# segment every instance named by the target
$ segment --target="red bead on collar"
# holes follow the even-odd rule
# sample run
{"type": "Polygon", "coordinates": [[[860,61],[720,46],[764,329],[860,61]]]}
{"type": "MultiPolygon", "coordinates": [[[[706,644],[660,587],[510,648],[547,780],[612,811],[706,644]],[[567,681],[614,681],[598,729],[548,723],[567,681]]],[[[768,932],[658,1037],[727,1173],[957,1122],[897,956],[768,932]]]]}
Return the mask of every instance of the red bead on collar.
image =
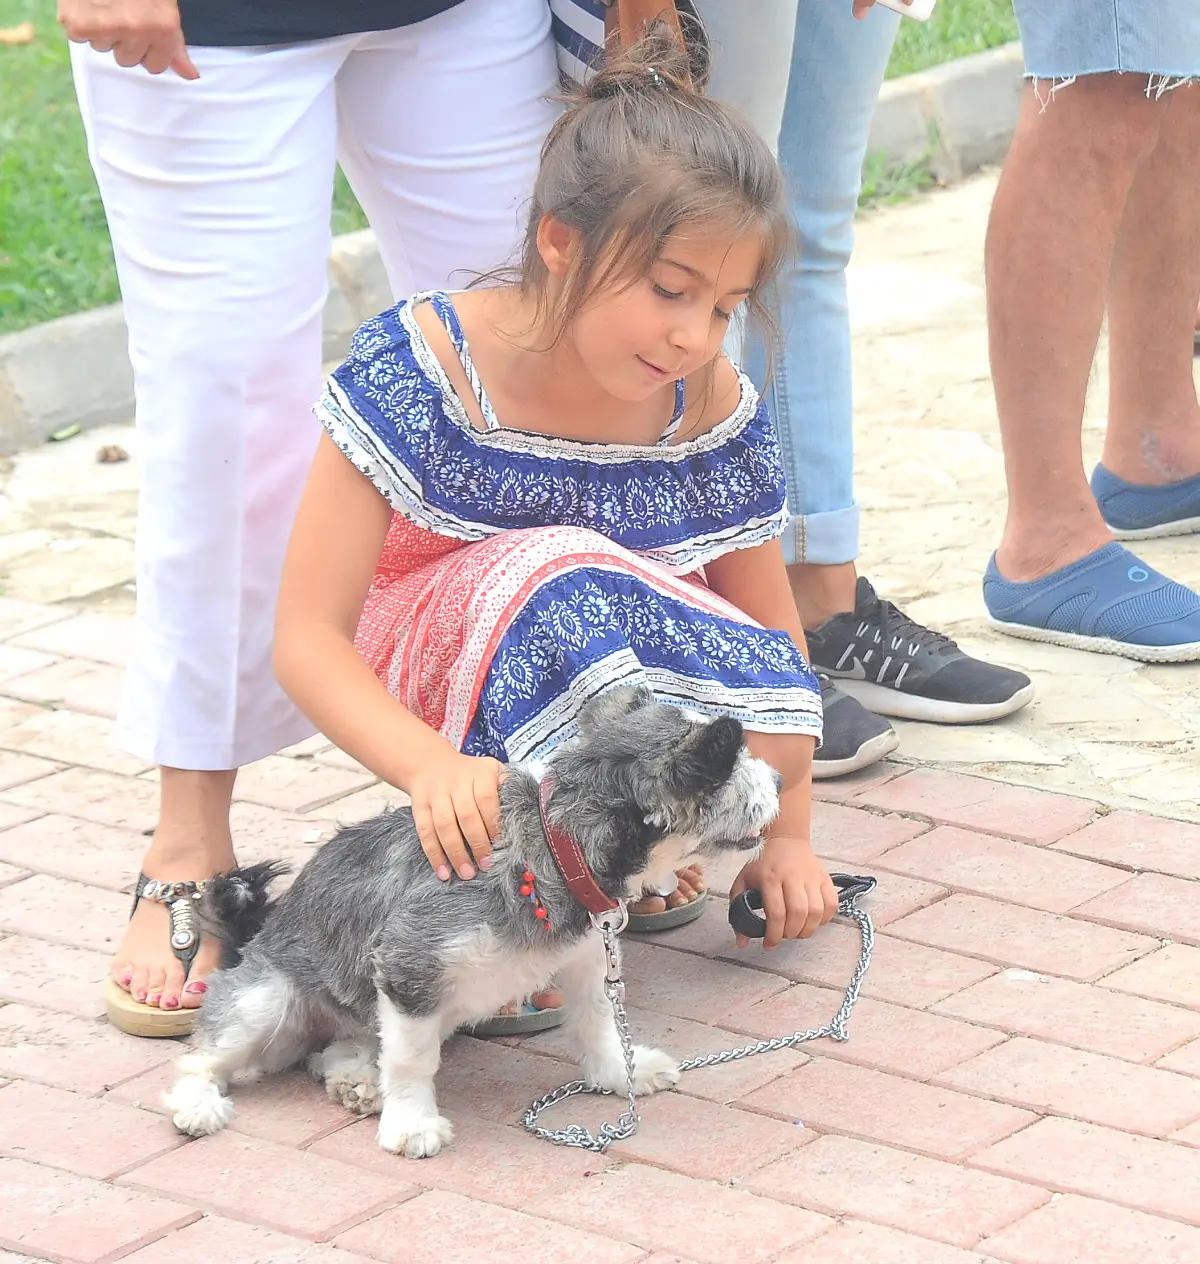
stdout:
{"type": "Polygon", "coordinates": [[[527,868],[523,871],[521,885],[519,889],[521,895],[529,899],[533,905],[535,917],[540,921],[543,928],[548,931],[552,928],[548,912],[536,894],[535,877],[531,870],[527,868]]]}

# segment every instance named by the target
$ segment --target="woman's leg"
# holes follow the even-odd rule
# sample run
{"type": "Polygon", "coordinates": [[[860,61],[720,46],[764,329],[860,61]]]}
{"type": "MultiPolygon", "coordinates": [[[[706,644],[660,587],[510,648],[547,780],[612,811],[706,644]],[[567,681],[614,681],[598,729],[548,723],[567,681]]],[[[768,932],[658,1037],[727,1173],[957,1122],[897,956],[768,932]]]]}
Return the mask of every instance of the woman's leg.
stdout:
{"type": "MultiPolygon", "coordinates": [[[[542,143],[557,111],[548,98],[558,81],[545,0],[466,0],[451,10],[409,27],[359,37],[337,80],[340,162],[375,231],[394,295],[399,299],[428,288],[462,288],[473,276],[508,261],[518,245],[542,143]]],[[[516,1007],[474,1030],[481,1035],[539,1029],[552,1017],[516,1007]]],[[[556,1009],[562,999],[556,988],[533,995],[531,1010],[556,1009]]]]}
{"type": "Polygon", "coordinates": [[[359,37],[337,80],[340,161],[376,233],[394,294],[400,299],[427,288],[462,288],[476,275],[510,260],[523,234],[525,212],[537,170],[540,147],[558,111],[548,97],[557,87],[557,72],[545,0],[466,0],[444,13],[406,28],[359,37]]]}
{"type": "MultiPolygon", "coordinates": [[[[161,767],[161,816],[143,867],[150,877],[200,880],[233,860],[227,813],[237,768],[312,732],[275,683],[270,663],[274,603],[284,548],[317,433],[310,409],[319,387],[321,327],[336,128],[333,85],[341,41],[269,51],[193,49],[199,82],[119,68],[110,57],[74,46],[73,65],[92,158],[112,232],[135,373],[142,483],[137,551],[138,606],[135,643],[117,729],[121,743],[161,767]]],[[[170,1008],[200,1004],[200,992],[183,990],[183,970],[169,949],[166,908],[143,900],[113,961],[113,975],[138,998],[170,1008]]],[[[215,952],[205,944],[190,973],[195,988],[215,963],[215,952]]]]}

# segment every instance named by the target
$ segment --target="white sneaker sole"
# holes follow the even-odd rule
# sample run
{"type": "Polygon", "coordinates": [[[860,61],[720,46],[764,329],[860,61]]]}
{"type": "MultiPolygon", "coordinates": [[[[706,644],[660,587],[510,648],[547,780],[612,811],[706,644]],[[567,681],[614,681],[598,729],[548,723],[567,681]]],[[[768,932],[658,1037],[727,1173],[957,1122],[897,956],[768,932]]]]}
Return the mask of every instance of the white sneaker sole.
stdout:
{"type": "Polygon", "coordinates": [[[1117,540],[1142,540],[1163,538],[1200,533],[1200,516],[1168,522],[1146,528],[1134,529],[1123,529],[1114,527],[1109,524],[1109,529],[1117,540]]]}
{"type": "Polygon", "coordinates": [[[986,722],[1006,716],[1026,706],[1035,696],[1032,682],[1007,699],[993,703],[960,703],[923,697],[866,681],[842,678],[829,673],[836,682],[838,689],[859,701],[866,709],[878,715],[924,722],[967,725],[986,722]]]}
{"type": "Polygon", "coordinates": [[[899,737],[894,730],[889,730],[866,742],[852,755],[842,760],[829,760],[813,759],[812,774],[814,780],[830,779],[856,772],[881,760],[899,745],[899,737]]]}
{"type": "Polygon", "coordinates": [[[1017,638],[1092,652],[1108,654],[1146,663],[1175,663],[1200,661],[1200,641],[1171,646],[1141,646],[1111,639],[1057,631],[1001,621],[989,616],[988,623],[999,632],[1017,638]]]}

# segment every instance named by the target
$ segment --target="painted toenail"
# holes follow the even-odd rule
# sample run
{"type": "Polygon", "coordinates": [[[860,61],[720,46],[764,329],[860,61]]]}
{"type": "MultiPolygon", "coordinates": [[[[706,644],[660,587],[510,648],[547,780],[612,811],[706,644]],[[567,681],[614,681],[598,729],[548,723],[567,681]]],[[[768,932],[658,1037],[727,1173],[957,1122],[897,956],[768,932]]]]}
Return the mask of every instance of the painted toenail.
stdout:
{"type": "Polygon", "coordinates": [[[161,1004],[163,1008],[172,1009],[178,1007],[179,1001],[177,997],[172,996],[164,998],[161,1004]]]}
{"type": "Polygon", "coordinates": [[[194,994],[202,994],[206,992],[207,988],[207,984],[203,981],[194,981],[186,985],[185,991],[194,994]]]}
{"type": "Polygon", "coordinates": [[[149,994],[145,999],[145,1003],[153,1005],[158,1004],[160,1000],[160,993],[149,994]]]}

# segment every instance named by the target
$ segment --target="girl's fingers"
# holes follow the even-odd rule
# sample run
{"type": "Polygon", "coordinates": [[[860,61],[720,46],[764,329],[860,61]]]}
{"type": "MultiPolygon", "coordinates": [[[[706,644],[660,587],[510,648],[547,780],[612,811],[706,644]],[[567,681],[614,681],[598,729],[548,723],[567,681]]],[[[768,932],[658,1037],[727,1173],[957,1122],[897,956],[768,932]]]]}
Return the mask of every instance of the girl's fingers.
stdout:
{"type": "Polygon", "coordinates": [[[489,840],[497,838],[500,832],[500,802],[498,781],[485,776],[476,781],[474,792],[474,802],[487,830],[489,840]]]}
{"type": "Polygon", "coordinates": [[[483,868],[490,867],[491,848],[487,827],[469,787],[458,791],[454,798],[454,806],[458,825],[468,844],[476,864],[483,868]]]}
{"type": "Polygon", "coordinates": [[[825,904],[822,892],[819,888],[815,890],[802,890],[798,893],[798,897],[803,899],[807,906],[806,914],[798,938],[805,939],[810,937],[827,921],[825,904]]]}
{"type": "Polygon", "coordinates": [[[824,903],[824,916],[821,924],[826,924],[834,919],[838,911],[840,896],[837,888],[830,877],[826,874],[823,879],[821,892],[824,903]]]}
{"type": "Polygon", "coordinates": [[[454,803],[449,794],[437,797],[432,804],[432,821],[438,840],[450,863],[458,874],[465,879],[473,878],[475,871],[467,847],[460,830],[454,803]]]}
{"type": "Polygon", "coordinates": [[[414,823],[424,852],[439,879],[443,881],[449,880],[451,872],[445,853],[438,839],[437,833],[433,826],[432,815],[427,805],[418,805],[414,803],[413,808],[414,823]]]}
{"type": "Polygon", "coordinates": [[[784,936],[787,919],[787,907],[782,886],[777,881],[765,884],[761,893],[763,900],[763,911],[766,917],[767,927],[763,947],[768,950],[776,948],[784,936]]]}

